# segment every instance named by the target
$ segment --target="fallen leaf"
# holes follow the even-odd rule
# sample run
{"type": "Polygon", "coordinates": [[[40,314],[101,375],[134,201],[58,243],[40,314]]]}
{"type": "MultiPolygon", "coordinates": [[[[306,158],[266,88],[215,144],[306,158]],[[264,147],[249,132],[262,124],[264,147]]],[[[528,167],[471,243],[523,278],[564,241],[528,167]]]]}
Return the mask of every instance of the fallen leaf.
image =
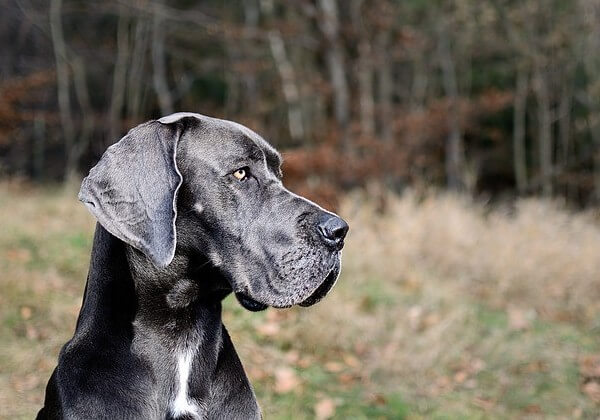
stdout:
{"type": "Polygon", "coordinates": [[[267,359],[264,354],[261,353],[257,351],[255,351],[250,353],[250,357],[253,363],[257,365],[263,365],[267,363],[267,359]]]}
{"type": "Polygon", "coordinates": [[[12,381],[15,389],[19,392],[30,391],[37,387],[41,382],[41,378],[34,374],[30,374],[20,377],[15,377],[12,381]]]}
{"type": "Polygon", "coordinates": [[[37,340],[40,336],[40,335],[37,329],[30,325],[26,325],[25,328],[25,333],[26,337],[30,340],[37,340]]]}
{"type": "Polygon", "coordinates": [[[299,358],[299,354],[298,352],[294,350],[289,350],[285,355],[285,361],[291,364],[295,364],[298,362],[299,358]]]}
{"type": "Polygon", "coordinates": [[[294,370],[288,367],[281,367],[275,370],[275,382],[274,391],[280,394],[289,392],[296,388],[300,383],[300,381],[296,374],[294,370]]]}
{"type": "Polygon", "coordinates": [[[313,359],[309,357],[303,357],[299,359],[297,363],[298,366],[304,369],[310,367],[313,363],[313,359]]]}
{"type": "Polygon", "coordinates": [[[557,309],[551,313],[551,319],[554,321],[568,323],[572,322],[576,322],[577,320],[576,316],[574,315],[572,311],[563,310],[559,310],[557,309]]]}
{"type": "Polygon", "coordinates": [[[280,327],[278,323],[274,322],[267,322],[258,326],[256,329],[259,334],[263,336],[270,337],[275,336],[279,333],[280,329],[280,327]]]}
{"type": "Polygon", "coordinates": [[[249,368],[248,369],[248,376],[255,380],[259,381],[262,380],[267,377],[267,375],[266,371],[258,367],[254,366],[253,366],[249,368]]]}
{"type": "Polygon", "coordinates": [[[21,319],[28,320],[30,319],[32,315],[32,311],[31,307],[27,306],[22,306],[20,310],[21,319]]]}
{"type": "Polygon", "coordinates": [[[56,364],[54,358],[51,358],[45,357],[41,359],[40,359],[37,364],[37,369],[42,371],[47,370],[51,370],[56,364]]]}
{"type": "Polygon", "coordinates": [[[338,381],[342,384],[348,385],[349,384],[355,383],[358,378],[354,375],[347,373],[343,373],[338,376],[338,381]]]}
{"type": "Polygon", "coordinates": [[[548,366],[547,363],[541,360],[535,360],[523,366],[521,370],[528,373],[544,372],[548,370],[548,366]]]}
{"type": "Polygon", "coordinates": [[[421,320],[423,312],[423,308],[418,305],[416,305],[409,308],[407,315],[407,319],[408,317],[409,324],[412,330],[417,330],[420,328],[421,324],[421,320]]]}
{"type": "Polygon", "coordinates": [[[467,379],[468,375],[465,371],[458,371],[454,376],[454,381],[459,384],[462,384],[467,379]]]}
{"type": "Polygon", "coordinates": [[[343,357],[344,363],[346,363],[349,367],[356,368],[360,367],[361,363],[360,360],[351,354],[344,354],[343,357]]]}
{"type": "Polygon", "coordinates": [[[436,387],[440,388],[441,389],[445,389],[449,387],[451,383],[449,378],[447,376],[444,376],[436,378],[435,383],[436,387]]]}
{"type": "Polygon", "coordinates": [[[475,389],[477,386],[478,385],[476,380],[472,378],[464,382],[464,387],[468,389],[475,389]]]}
{"type": "Polygon", "coordinates": [[[371,404],[377,405],[379,406],[384,405],[388,402],[385,396],[381,394],[371,394],[368,398],[368,399],[371,404]]]}
{"type": "Polygon", "coordinates": [[[31,261],[31,253],[28,249],[20,248],[15,249],[11,249],[7,250],[5,256],[7,260],[13,261],[19,263],[25,263],[31,261]]]}
{"type": "Polygon", "coordinates": [[[600,383],[599,383],[595,381],[590,381],[584,384],[583,383],[582,389],[583,393],[587,395],[591,400],[597,403],[600,403],[600,383]]]}
{"type": "Polygon", "coordinates": [[[509,307],[507,310],[509,325],[510,328],[514,330],[525,330],[530,328],[532,322],[535,318],[536,315],[534,310],[525,310],[518,308],[513,307],[509,307]]]}
{"type": "Polygon", "coordinates": [[[581,375],[585,378],[600,378],[600,354],[583,355],[579,360],[579,368],[581,375]]]}
{"type": "Polygon", "coordinates": [[[484,369],[486,367],[486,363],[481,359],[477,358],[471,361],[470,366],[471,369],[471,373],[477,373],[484,369]]]}
{"type": "Polygon", "coordinates": [[[336,373],[341,372],[344,368],[344,367],[341,363],[333,361],[329,361],[331,362],[326,362],[324,366],[325,368],[328,372],[336,373]]]}
{"type": "Polygon", "coordinates": [[[424,329],[430,328],[430,327],[434,326],[439,323],[440,319],[440,315],[436,313],[429,313],[424,319],[422,323],[424,329]]]}
{"type": "Polygon", "coordinates": [[[541,407],[537,404],[529,404],[531,405],[527,405],[524,409],[525,412],[529,414],[538,414],[542,412],[542,411],[541,407]]]}
{"type": "Polygon", "coordinates": [[[328,419],[334,416],[336,408],[336,402],[329,398],[323,398],[316,404],[314,408],[315,414],[315,419],[319,420],[323,420],[328,419]]]}
{"type": "Polygon", "coordinates": [[[369,348],[366,343],[360,342],[356,342],[354,345],[354,349],[355,353],[359,355],[359,356],[365,354],[369,348]]]}
{"type": "Polygon", "coordinates": [[[268,310],[266,313],[266,317],[267,321],[271,321],[271,322],[275,321],[279,321],[284,320],[286,316],[285,312],[281,311],[272,310],[268,310]]]}
{"type": "Polygon", "coordinates": [[[494,408],[495,403],[491,400],[480,397],[475,397],[473,401],[473,404],[478,407],[486,411],[489,411],[494,408]]]}

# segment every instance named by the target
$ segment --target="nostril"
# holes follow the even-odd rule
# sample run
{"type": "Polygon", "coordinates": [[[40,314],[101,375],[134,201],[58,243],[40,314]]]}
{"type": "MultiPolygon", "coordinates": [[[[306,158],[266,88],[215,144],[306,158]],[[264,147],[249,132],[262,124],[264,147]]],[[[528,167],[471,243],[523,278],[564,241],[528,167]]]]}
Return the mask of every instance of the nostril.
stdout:
{"type": "Polygon", "coordinates": [[[337,245],[341,243],[345,237],[347,233],[349,228],[346,222],[342,219],[336,216],[329,214],[325,214],[325,216],[321,218],[321,220],[318,225],[319,231],[323,237],[327,240],[332,242],[337,245]]]}
{"type": "Polygon", "coordinates": [[[343,240],[345,237],[349,228],[347,224],[342,219],[338,219],[341,223],[334,227],[331,232],[332,236],[337,240],[343,240]]]}

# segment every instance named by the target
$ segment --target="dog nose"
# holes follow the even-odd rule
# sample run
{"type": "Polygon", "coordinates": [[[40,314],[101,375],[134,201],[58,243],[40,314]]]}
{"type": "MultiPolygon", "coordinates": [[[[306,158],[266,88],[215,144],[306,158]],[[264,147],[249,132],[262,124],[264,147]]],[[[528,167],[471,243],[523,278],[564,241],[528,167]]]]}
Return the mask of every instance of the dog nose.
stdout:
{"type": "Polygon", "coordinates": [[[320,218],[318,225],[318,229],[321,235],[328,244],[338,246],[343,245],[343,241],[349,229],[348,225],[342,218],[326,213],[324,213],[320,218]]]}

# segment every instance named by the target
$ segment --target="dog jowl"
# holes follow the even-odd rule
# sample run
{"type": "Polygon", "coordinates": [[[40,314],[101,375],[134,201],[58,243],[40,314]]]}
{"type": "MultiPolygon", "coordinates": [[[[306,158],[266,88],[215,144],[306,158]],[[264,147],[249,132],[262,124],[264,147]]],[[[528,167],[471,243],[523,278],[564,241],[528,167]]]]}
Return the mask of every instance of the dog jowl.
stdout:
{"type": "Polygon", "coordinates": [[[340,217],[287,190],[281,182],[281,155],[260,136],[240,124],[190,113],[177,113],[136,127],[108,149],[83,182],[79,197],[98,221],[84,300],[73,339],[64,346],[56,369],[47,387],[45,405],[38,418],[260,418],[260,413],[253,392],[221,320],[221,300],[232,291],[244,308],[254,311],[269,307],[309,306],[321,300],[333,286],[340,272],[341,253],[348,226],[340,217]]]}

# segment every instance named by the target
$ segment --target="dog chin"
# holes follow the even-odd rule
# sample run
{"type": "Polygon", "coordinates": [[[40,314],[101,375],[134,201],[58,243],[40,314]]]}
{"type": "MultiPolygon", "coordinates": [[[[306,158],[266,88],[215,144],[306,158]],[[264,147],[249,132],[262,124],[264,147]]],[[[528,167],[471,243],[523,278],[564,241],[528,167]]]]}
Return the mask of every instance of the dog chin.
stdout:
{"type": "MultiPolygon", "coordinates": [[[[340,273],[340,269],[339,265],[337,265],[331,269],[321,284],[315,290],[311,295],[297,304],[304,307],[311,306],[323,299],[335,284],[340,273]]],[[[252,298],[243,292],[236,292],[235,296],[242,307],[250,311],[255,312],[263,311],[270,306],[280,309],[283,308],[288,308],[294,305],[268,305],[252,298]]]]}
{"type": "Polygon", "coordinates": [[[332,268],[321,285],[306,299],[298,304],[304,308],[305,307],[311,306],[317,303],[332,289],[336,282],[340,271],[339,266],[336,265],[334,268],[332,268]]]}

